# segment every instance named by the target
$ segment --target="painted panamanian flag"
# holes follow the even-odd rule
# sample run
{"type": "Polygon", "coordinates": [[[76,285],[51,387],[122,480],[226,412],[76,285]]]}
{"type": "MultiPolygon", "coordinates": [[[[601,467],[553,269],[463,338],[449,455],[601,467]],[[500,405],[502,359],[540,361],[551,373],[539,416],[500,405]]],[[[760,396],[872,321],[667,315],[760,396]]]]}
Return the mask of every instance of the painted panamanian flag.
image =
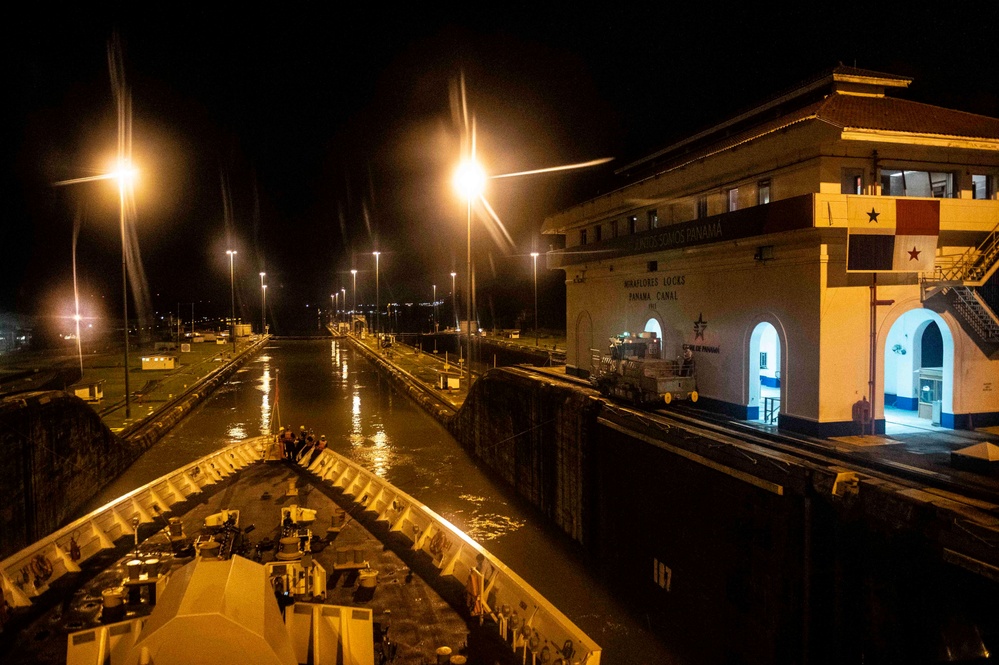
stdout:
{"type": "Polygon", "coordinates": [[[933,270],[940,225],[939,200],[868,197],[850,197],[848,199],[848,226],[847,271],[874,272],[927,272],[933,270]]]}

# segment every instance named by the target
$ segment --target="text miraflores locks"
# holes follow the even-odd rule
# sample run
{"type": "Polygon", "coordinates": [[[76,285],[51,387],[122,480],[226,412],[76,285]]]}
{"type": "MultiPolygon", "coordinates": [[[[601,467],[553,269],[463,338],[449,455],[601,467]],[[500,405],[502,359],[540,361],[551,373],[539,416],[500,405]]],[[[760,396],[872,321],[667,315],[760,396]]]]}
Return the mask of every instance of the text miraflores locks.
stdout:
{"type": "MultiPolygon", "coordinates": [[[[626,289],[650,289],[673,286],[685,286],[685,275],[670,275],[668,276],[660,276],[626,279],[624,285],[626,289]]],[[[679,300],[676,290],[661,290],[654,293],[647,291],[633,291],[628,294],[628,301],[633,302],[640,301],[645,302],[679,300]]]]}

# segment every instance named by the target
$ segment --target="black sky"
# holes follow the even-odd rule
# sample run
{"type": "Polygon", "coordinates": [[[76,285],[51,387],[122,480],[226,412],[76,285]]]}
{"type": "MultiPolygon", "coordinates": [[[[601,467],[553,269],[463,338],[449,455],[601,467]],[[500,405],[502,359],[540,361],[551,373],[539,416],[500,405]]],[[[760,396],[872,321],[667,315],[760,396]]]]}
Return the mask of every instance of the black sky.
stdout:
{"type": "MultiPolygon", "coordinates": [[[[329,304],[329,294],[342,286],[351,294],[350,268],[358,268],[358,300],[374,301],[372,250],[379,248],[382,300],[429,300],[435,282],[441,297],[450,292],[450,270],[465,271],[464,208],[449,187],[461,135],[452,115],[450,92],[462,72],[477,123],[480,155],[493,174],[609,157],[617,161],[591,172],[494,181],[486,195],[515,241],[514,249],[499,248],[480,226],[474,231],[482,308],[501,311],[529,305],[531,251],[549,246],[537,233],[545,216],[613,186],[613,168],[785,90],[839,62],[914,77],[906,98],[999,117],[999,85],[995,76],[997,11],[993,3],[865,9],[850,17],[759,4],[738,9],[688,7],[669,3],[628,3],[585,14],[578,3],[517,3],[479,8],[359,6],[303,2],[259,7],[176,3],[148,8],[137,3],[38,11],[7,20],[4,58],[8,121],[3,132],[5,217],[0,229],[3,264],[0,312],[48,313],[70,299],[73,219],[81,219],[78,259],[81,291],[116,315],[120,301],[120,243],[115,189],[108,182],[53,188],[50,183],[106,170],[115,148],[116,121],[107,61],[108,40],[118,33],[133,104],[134,157],[142,170],[137,196],[137,236],[152,309],[173,312],[179,302],[198,301],[200,311],[224,314],[229,302],[227,247],[235,247],[238,307],[249,321],[259,320],[259,271],[267,271],[268,301],[286,321],[329,304]]],[[[541,273],[541,292],[563,294],[561,273],[541,273]]]]}

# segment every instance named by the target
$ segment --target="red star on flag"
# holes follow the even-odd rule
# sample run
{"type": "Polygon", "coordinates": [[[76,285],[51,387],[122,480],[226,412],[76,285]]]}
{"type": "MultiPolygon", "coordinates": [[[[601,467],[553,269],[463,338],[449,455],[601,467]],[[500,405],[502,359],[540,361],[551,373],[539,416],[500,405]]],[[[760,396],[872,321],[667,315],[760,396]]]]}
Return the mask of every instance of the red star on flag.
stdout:
{"type": "Polygon", "coordinates": [[[919,259],[920,250],[919,250],[914,246],[912,250],[908,251],[909,256],[910,260],[914,260],[918,261],[919,259]]]}

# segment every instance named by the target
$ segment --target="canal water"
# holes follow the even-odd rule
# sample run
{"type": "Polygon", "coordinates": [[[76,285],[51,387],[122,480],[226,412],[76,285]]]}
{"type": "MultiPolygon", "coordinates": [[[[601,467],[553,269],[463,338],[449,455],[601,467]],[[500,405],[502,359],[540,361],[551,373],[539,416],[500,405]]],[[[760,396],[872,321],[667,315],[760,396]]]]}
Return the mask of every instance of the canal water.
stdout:
{"type": "Polygon", "coordinates": [[[603,647],[602,662],[609,665],[638,664],[660,665],[679,662],[676,656],[647,630],[642,617],[630,616],[626,605],[589,572],[573,542],[544,524],[541,516],[518,500],[506,487],[482,471],[444,428],[391,386],[361,355],[337,340],[276,340],[142,457],[93,502],[94,508],[232,442],[268,432],[277,411],[281,426],[304,427],[326,436],[332,449],[355,460],[430,507],[489,549],[558,607],[603,647]]]}

